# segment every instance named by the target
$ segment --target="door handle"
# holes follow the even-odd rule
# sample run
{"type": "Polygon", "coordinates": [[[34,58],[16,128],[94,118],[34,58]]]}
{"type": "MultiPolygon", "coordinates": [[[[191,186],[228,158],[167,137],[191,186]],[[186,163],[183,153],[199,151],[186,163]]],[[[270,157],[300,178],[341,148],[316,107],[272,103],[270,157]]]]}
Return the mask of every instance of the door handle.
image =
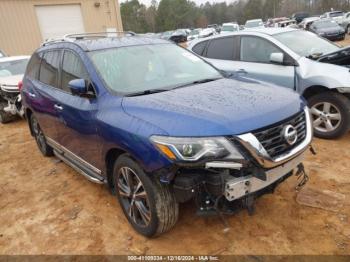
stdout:
{"type": "Polygon", "coordinates": [[[63,107],[57,104],[56,105],[55,103],[54,108],[60,111],[64,110],[63,109],[63,107]]]}
{"type": "Polygon", "coordinates": [[[29,92],[29,96],[33,98],[35,98],[37,96],[33,93],[29,92]]]}
{"type": "Polygon", "coordinates": [[[240,69],[236,71],[238,72],[236,73],[240,74],[244,74],[245,75],[249,73],[244,69],[240,69]]]}

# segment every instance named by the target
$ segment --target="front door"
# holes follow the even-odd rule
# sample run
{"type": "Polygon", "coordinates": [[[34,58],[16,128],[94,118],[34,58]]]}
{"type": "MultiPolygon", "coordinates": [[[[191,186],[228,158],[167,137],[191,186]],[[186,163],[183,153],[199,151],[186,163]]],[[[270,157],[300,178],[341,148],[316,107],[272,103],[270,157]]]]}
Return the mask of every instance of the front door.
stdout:
{"type": "Polygon", "coordinates": [[[241,36],[240,49],[240,59],[235,63],[235,68],[238,72],[251,78],[268,82],[278,85],[290,88],[295,89],[295,66],[290,63],[278,64],[271,63],[270,56],[273,53],[283,53],[285,61],[290,61],[288,55],[272,43],[265,39],[254,36],[241,36]]]}
{"type": "Polygon", "coordinates": [[[98,134],[96,122],[97,102],[97,98],[90,98],[77,96],[71,94],[68,84],[72,79],[85,79],[89,83],[89,76],[85,67],[79,56],[74,52],[69,50],[65,50],[63,56],[61,74],[60,80],[62,92],[56,99],[58,106],[59,122],[57,131],[59,134],[58,142],[73,160],[80,162],[96,173],[100,173],[101,167],[98,167],[101,154],[101,145],[98,134]]]}

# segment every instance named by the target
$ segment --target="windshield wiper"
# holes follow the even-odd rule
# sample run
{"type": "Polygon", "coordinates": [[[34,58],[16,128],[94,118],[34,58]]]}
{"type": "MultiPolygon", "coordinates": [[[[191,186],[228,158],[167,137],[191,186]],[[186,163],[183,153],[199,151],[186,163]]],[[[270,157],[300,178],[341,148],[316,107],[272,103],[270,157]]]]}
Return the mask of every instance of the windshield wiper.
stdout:
{"type": "Polygon", "coordinates": [[[199,80],[192,82],[192,84],[198,84],[210,82],[220,79],[221,78],[209,78],[205,79],[199,80]]]}
{"type": "Polygon", "coordinates": [[[221,77],[219,78],[210,78],[198,80],[183,84],[173,87],[172,90],[175,89],[181,88],[193,85],[205,83],[215,81],[221,79],[221,77]]]}
{"type": "Polygon", "coordinates": [[[141,92],[136,92],[125,95],[127,97],[139,96],[152,94],[157,93],[168,91],[170,90],[168,89],[148,89],[150,90],[139,91],[141,92]]]}

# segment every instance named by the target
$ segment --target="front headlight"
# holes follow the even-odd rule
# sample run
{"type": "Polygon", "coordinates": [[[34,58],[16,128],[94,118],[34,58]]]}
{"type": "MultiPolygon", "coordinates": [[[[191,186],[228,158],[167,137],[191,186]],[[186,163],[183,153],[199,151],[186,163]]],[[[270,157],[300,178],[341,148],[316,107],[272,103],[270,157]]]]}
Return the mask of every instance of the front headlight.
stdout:
{"type": "Polygon", "coordinates": [[[193,161],[191,162],[208,159],[233,160],[239,160],[243,159],[243,157],[232,143],[223,137],[208,137],[204,138],[186,137],[179,137],[157,136],[152,136],[150,139],[160,151],[170,159],[172,160],[193,161]]]}

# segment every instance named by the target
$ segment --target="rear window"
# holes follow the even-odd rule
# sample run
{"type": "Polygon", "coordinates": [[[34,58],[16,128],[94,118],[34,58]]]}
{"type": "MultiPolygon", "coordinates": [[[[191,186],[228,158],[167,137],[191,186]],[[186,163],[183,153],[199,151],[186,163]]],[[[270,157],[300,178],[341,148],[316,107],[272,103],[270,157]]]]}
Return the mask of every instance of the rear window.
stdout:
{"type": "Polygon", "coordinates": [[[234,44],[234,38],[232,37],[226,37],[224,38],[220,38],[212,40],[209,44],[207,51],[207,55],[206,57],[214,59],[229,60],[233,60],[234,44]]]}
{"type": "Polygon", "coordinates": [[[208,41],[204,41],[202,42],[201,42],[195,45],[192,49],[192,51],[199,55],[203,55],[203,53],[208,41]]]}
{"type": "Polygon", "coordinates": [[[41,58],[40,58],[38,53],[34,53],[31,58],[27,66],[26,73],[26,75],[33,79],[36,79],[37,81],[39,74],[40,64],[41,58]]]}
{"type": "Polygon", "coordinates": [[[334,13],[330,13],[330,17],[336,17],[343,16],[344,13],[342,12],[332,12],[334,13]]]}
{"type": "Polygon", "coordinates": [[[44,53],[41,64],[39,77],[39,81],[40,81],[45,84],[58,88],[57,81],[58,83],[58,76],[61,51],[49,51],[45,53],[44,53]]]}

